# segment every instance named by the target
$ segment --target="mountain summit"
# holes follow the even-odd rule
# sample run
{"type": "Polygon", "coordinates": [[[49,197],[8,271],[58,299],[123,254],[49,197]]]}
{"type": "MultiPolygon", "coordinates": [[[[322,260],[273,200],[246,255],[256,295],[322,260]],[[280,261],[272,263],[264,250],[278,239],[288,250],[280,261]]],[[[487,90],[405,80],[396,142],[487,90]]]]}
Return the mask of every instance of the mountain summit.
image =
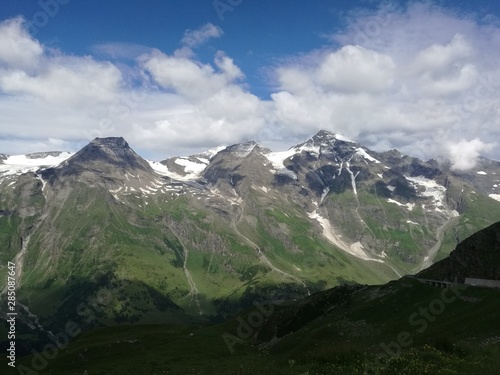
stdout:
{"type": "Polygon", "coordinates": [[[47,169],[41,173],[42,177],[47,180],[52,181],[57,177],[60,178],[72,176],[80,176],[84,175],[93,179],[100,177],[107,179],[123,179],[126,174],[141,176],[153,176],[154,172],[148,162],[132,150],[123,137],[110,137],[108,138],[96,138],[83,148],[58,166],[54,168],[47,169]]]}
{"type": "Polygon", "coordinates": [[[130,171],[130,169],[138,169],[148,172],[152,172],[150,165],[141,157],[132,150],[123,137],[111,137],[107,138],[96,138],[65,162],[65,166],[76,168],[80,167],[88,169],[97,167],[103,164],[107,164],[123,171],[130,171]]]}
{"type": "Polygon", "coordinates": [[[340,134],[331,132],[326,130],[319,130],[311,139],[316,142],[323,142],[340,141],[352,143],[357,143],[353,141],[352,141],[340,134]]]}

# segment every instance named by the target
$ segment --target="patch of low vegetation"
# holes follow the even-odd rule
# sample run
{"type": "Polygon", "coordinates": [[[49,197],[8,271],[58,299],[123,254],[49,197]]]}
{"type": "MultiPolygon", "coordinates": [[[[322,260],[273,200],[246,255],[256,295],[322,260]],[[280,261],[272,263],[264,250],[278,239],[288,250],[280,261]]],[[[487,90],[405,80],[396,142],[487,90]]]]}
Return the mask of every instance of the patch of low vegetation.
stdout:
{"type": "MultiPolygon", "coordinates": [[[[141,325],[101,328],[80,335],[48,361],[46,366],[35,370],[40,374],[210,374],[319,374],[450,375],[496,375],[500,366],[500,327],[496,313],[500,308],[500,290],[469,287],[456,290],[436,288],[408,278],[380,286],[345,286],[319,293],[298,301],[275,305],[259,305],[241,312],[223,324],[199,325],[141,325]],[[421,314],[422,308],[432,312],[425,325],[411,323],[411,315],[421,314]],[[443,298],[443,292],[446,297],[445,308],[434,314],[431,307],[443,298]],[[256,319],[256,312],[269,311],[262,320],[256,319]],[[404,340],[400,339],[402,331],[409,333],[404,340]]],[[[19,358],[19,365],[31,367],[35,357],[19,358]]],[[[426,315],[418,315],[419,320],[426,315]]],[[[0,366],[5,364],[2,358],[0,366]]]]}

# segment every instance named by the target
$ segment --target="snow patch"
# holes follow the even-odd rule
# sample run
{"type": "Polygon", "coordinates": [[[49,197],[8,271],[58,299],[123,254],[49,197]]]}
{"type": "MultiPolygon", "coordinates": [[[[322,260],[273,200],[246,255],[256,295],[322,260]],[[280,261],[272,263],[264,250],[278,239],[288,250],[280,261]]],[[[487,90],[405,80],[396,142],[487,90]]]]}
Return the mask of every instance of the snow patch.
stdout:
{"type": "Polygon", "coordinates": [[[293,148],[288,150],[279,152],[272,152],[265,155],[264,155],[271,163],[276,170],[280,170],[285,168],[284,163],[285,160],[290,157],[296,154],[296,152],[293,148]]]}
{"type": "Polygon", "coordinates": [[[415,205],[414,203],[408,203],[404,204],[397,201],[393,199],[390,198],[387,200],[389,203],[393,203],[398,205],[399,206],[407,208],[410,211],[412,211],[415,205]]]}
{"type": "Polygon", "coordinates": [[[129,176],[134,179],[135,177],[136,179],[136,177],[128,172],[127,173],[126,171],[125,176],[127,179],[127,181],[130,181],[129,176]]]}
{"type": "Polygon", "coordinates": [[[284,165],[284,161],[289,158],[294,156],[297,152],[294,148],[285,151],[275,152],[271,152],[264,155],[271,164],[273,168],[272,173],[276,174],[280,174],[288,176],[297,181],[298,177],[294,172],[287,169],[284,165]]]}
{"type": "Polygon", "coordinates": [[[315,210],[308,214],[309,217],[318,221],[323,229],[323,235],[334,245],[344,251],[360,259],[370,261],[375,261],[383,263],[383,260],[374,259],[368,256],[365,252],[361,243],[357,242],[350,245],[348,245],[341,239],[341,235],[337,233],[326,218],[322,216],[315,210]]]}
{"type": "Polygon", "coordinates": [[[146,195],[150,194],[151,192],[148,190],[144,188],[141,187],[139,188],[142,193],[146,195]]]}
{"type": "Polygon", "coordinates": [[[322,203],[325,198],[328,194],[330,190],[329,186],[328,188],[327,186],[323,191],[322,195],[320,199],[320,204],[322,203]]]}
{"type": "Polygon", "coordinates": [[[119,192],[124,188],[122,187],[117,188],[119,189],[116,189],[112,190],[114,189],[109,189],[109,192],[113,194],[115,194],[119,192]]]}
{"type": "Polygon", "coordinates": [[[334,137],[339,140],[342,141],[352,143],[356,143],[356,142],[346,137],[341,134],[334,134],[334,137]]]}
{"type": "Polygon", "coordinates": [[[275,172],[277,173],[275,174],[279,174],[287,176],[295,180],[298,180],[298,177],[296,173],[288,169],[285,168],[275,172]]]}
{"type": "Polygon", "coordinates": [[[197,176],[195,173],[191,174],[187,174],[186,176],[183,176],[169,170],[167,166],[158,162],[151,161],[147,160],[153,170],[157,173],[161,175],[166,176],[172,179],[180,181],[188,181],[193,179],[197,176]]]}
{"type": "Polygon", "coordinates": [[[500,202],[500,194],[489,194],[489,197],[500,202]]]}
{"type": "Polygon", "coordinates": [[[357,195],[357,191],[356,184],[355,180],[359,173],[359,171],[354,175],[352,171],[350,169],[350,164],[351,163],[347,162],[346,169],[351,176],[351,181],[353,190],[355,195],[357,195]]]}
{"type": "Polygon", "coordinates": [[[165,185],[162,189],[162,191],[163,191],[167,192],[172,191],[178,192],[181,188],[180,186],[170,185],[166,186],[165,185]]]}
{"type": "Polygon", "coordinates": [[[65,161],[73,155],[73,153],[63,152],[57,156],[48,155],[42,158],[30,158],[25,155],[17,155],[9,156],[7,159],[3,160],[3,164],[0,164],[0,173],[2,176],[13,175],[18,175],[30,172],[34,172],[42,168],[56,167],[65,161]]]}
{"type": "MultiPolygon", "coordinates": [[[[44,193],[44,188],[45,190],[46,184],[47,184],[45,180],[43,180],[42,176],[37,174],[36,177],[36,178],[40,180],[42,184],[42,193],[44,193]]],[[[11,183],[7,186],[9,186],[13,183],[11,183]]]]}
{"type": "Polygon", "coordinates": [[[372,162],[379,163],[380,163],[380,161],[370,155],[362,148],[357,148],[355,153],[361,156],[367,160],[372,162]]]}
{"type": "Polygon", "coordinates": [[[420,194],[423,196],[432,198],[434,202],[437,207],[444,207],[444,203],[445,195],[446,188],[433,180],[428,179],[422,176],[414,177],[409,177],[405,176],[407,180],[413,183],[413,185],[419,185],[424,187],[426,189],[420,194]]]}
{"type": "Polygon", "coordinates": [[[302,146],[292,149],[295,150],[295,153],[307,152],[318,155],[320,154],[320,146],[309,145],[308,143],[307,143],[302,146]]]}
{"type": "MultiPolygon", "coordinates": [[[[208,158],[207,163],[208,165],[208,160],[211,159],[217,154],[221,151],[227,148],[227,146],[220,146],[213,148],[199,154],[200,156],[204,156],[208,158]]],[[[202,159],[200,158],[199,158],[200,160],[202,159]]]]}
{"type": "Polygon", "coordinates": [[[404,204],[397,201],[393,199],[389,198],[388,200],[387,198],[387,202],[395,204],[401,207],[405,207],[405,205],[404,204]]]}
{"type": "Polygon", "coordinates": [[[482,175],[487,175],[487,173],[483,171],[478,171],[477,174],[482,175]]]}
{"type": "Polygon", "coordinates": [[[166,165],[162,164],[161,163],[147,160],[153,170],[159,174],[167,176],[171,173],[166,165]]]}
{"type": "Polygon", "coordinates": [[[383,263],[383,261],[371,258],[365,252],[361,243],[359,241],[354,243],[349,246],[350,252],[353,255],[361,259],[375,261],[383,263]]]}
{"type": "Polygon", "coordinates": [[[308,214],[309,217],[318,221],[323,229],[323,235],[333,244],[339,248],[349,252],[351,251],[346,250],[350,248],[342,240],[340,235],[335,232],[331,225],[329,221],[318,213],[316,209],[314,211],[308,214]]]}
{"type": "Polygon", "coordinates": [[[157,179],[156,180],[152,182],[153,187],[157,188],[161,188],[163,186],[163,182],[157,179]]]}
{"type": "Polygon", "coordinates": [[[196,175],[196,177],[198,177],[202,171],[206,168],[207,164],[201,163],[197,163],[189,160],[185,158],[176,158],[174,161],[176,164],[184,167],[184,171],[189,174],[196,175]]]}

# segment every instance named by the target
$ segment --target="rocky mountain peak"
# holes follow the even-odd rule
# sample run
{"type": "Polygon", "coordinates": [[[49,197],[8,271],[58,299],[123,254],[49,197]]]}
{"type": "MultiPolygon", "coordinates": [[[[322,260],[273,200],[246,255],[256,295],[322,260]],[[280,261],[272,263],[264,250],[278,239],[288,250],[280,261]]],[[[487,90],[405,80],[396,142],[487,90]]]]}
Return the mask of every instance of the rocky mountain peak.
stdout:
{"type": "Polygon", "coordinates": [[[67,161],[68,165],[73,164],[90,165],[97,162],[106,163],[122,169],[139,169],[147,171],[153,171],[146,161],[132,150],[123,137],[110,137],[108,138],[96,138],[67,161]]]}
{"type": "Polygon", "coordinates": [[[321,130],[310,139],[316,142],[329,141],[336,139],[335,134],[329,131],[325,130],[321,130]]]}
{"type": "Polygon", "coordinates": [[[314,146],[318,146],[326,147],[331,146],[337,143],[343,143],[356,144],[356,142],[350,140],[340,134],[335,133],[325,130],[321,130],[306,141],[294,147],[299,147],[305,145],[314,146]]]}
{"type": "Polygon", "coordinates": [[[267,149],[262,146],[258,143],[254,141],[249,141],[247,142],[241,143],[230,146],[226,148],[221,152],[226,153],[232,153],[237,155],[241,157],[245,157],[249,155],[252,151],[256,150],[262,153],[269,152],[271,151],[267,149]]]}
{"type": "Polygon", "coordinates": [[[129,146],[128,144],[123,137],[112,137],[100,138],[98,137],[96,138],[90,142],[92,144],[106,146],[120,148],[128,148],[129,146]]]}
{"type": "Polygon", "coordinates": [[[111,137],[107,138],[96,138],[83,148],[57,167],[46,170],[43,174],[50,179],[57,175],[61,176],[74,175],[79,175],[85,172],[96,173],[100,176],[110,177],[113,176],[122,176],[126,173],[131,173],[138,172],[142,174],[154,174],[153,170],[147,161],[134,152],[123,137],[111,137]]]}
{"type": "Polygon", "coordinates": [[[316,144],[321,144],[330,143],[338,141],[352,143],[356,143],[354,142],[349,140],[345,137],[340,134],[333,133],[329,131],[325,130],[321,130],[313,136],[310,140],[311,140],[316,144]]]}
{"type": "Polygon", "coordinates": [[[325,130],[321,130],[306,141],[296,145],[291,148],[298,153],[302,153],[304,152],[310,155],[316,155],[316,157],[322,155],[335,160],[341,160],[345,158],[349,158],[361,145],[353,141],[349,140],[342,135],[333,133],[325,130]]]}
{"type": "Polygon", "coordinates": [[[96,138],[89,143],[82,151],[86,150],[87,152],[90,151],[96,157],[105,155],[114,158],[119,159],[131,153],[132,153],[138,156],[130,147],[123,137],[110,137],[106,138],[96,138]]]}

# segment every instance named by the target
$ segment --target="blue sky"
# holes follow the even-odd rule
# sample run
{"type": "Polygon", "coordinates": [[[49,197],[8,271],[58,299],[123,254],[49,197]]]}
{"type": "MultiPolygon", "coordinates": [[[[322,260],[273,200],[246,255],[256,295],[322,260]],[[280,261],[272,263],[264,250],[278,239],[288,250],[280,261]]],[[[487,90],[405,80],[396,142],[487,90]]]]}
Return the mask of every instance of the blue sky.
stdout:
{"type": "MultiPolygon", "coordinates": [[[[70,0],[66,5],[58,4],[59,11],[44,27],[37,27],[36,38],[46,45],[61,49],[65,52],[79,55],[94,54],[98,58],[105,57],[96,53],[93,47],[105,43],[127,43],[153,47],[169,53],[180,47],[181,38],[186,30],[195,29],[207,23],[221,27],[225,36],[211,42],[195,51],[201,61],[211,61],[215,50],[224,50],[244,70],[253,91],[264,97],[270,93],[264,67],[272,65],[275,60],[299,53],[304,53],[331,43],[325,37],[341,27],[343,14],[360,6],[373,8],[370,1],[352,1],[348,0],[332,1],[319,0],[306,5],[300,0],[276,1],[255,1],[243,0],[238,6],[233,6],[226,0],[215,3],[210,0],[161,1],[157,0],[140,2],[136,0],[111,1],[87,0],[70,0]]],[[[33,21],[35,25],[43,22],[43,16],[34,16],[44,9],[35,1],[22,0],[18,1],[9,0],[2,11],[2,19],[21,15],[28,21],[33,21]]]]}
{"type": "Polygon", "coordinates": [[[94,0],[5,0],[0,9],[0,72],[0,151],[8,154],[58,149],[76,150],[95,136],[124,136],[139,153],[156,160],[173,154],[187,154],[219,145],[254,139],[273,149],[280,149],[302,140],[322,128],[341,133],[377,150],[396,148],[419,157],[449,158],[458,170],[470,167],[477,154],[499,159],[500,99],[500,4],[486,0],[466,1],[395,2],[330,0],[305,1],[195,0],[172,1],[94,0]]]}

